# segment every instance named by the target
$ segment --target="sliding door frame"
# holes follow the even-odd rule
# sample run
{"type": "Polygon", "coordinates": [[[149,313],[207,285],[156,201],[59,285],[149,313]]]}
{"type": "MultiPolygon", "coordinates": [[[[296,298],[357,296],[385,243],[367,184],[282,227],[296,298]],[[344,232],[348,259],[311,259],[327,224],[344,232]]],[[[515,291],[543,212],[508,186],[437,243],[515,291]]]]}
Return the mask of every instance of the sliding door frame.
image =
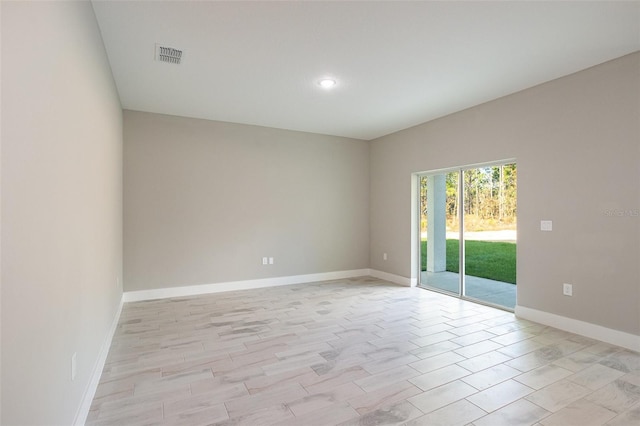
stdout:
{"type": "Polygon", "coordinates": [[[413,253],[413,259],[412,264],[416,267],[417,285],[422,288],[462,299],[508,311],[513,313],[513,310],[507,307],[471,297],[465,295],[465,278],[466,274],[465,267],[465,234],[464,211],[465,206],[464,199],[464,173],[469,170],[480,168],[503,166],[509,164],[517,164],[516,158],[507,159],[483,163],[479,163],[457,167],[433,170],[425,172],[414,173],[416,185],[413,191],[416,202],[412,204],[417,215],[416,221],[412,221],[412,225],[417,224],[411,235],[417,236],[417,245],[412,245],[417,248],[413,253]],[[421,178],[426,177],[451,173],[458,172],[457,193],[457,198],[458,204],[457,208],[459,229],[458,233],[459,243],[459,281],[457,294],[450,292],[422,283],[421,244],[421,210],[422,206],[421,201],[420,188],[421,178]]]}

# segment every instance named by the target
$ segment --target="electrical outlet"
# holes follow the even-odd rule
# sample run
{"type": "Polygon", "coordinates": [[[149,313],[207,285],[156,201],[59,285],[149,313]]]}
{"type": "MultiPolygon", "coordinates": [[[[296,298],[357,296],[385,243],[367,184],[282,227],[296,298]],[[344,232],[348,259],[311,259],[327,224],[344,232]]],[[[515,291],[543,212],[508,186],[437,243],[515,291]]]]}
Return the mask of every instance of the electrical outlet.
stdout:
{"type": "Polygon", "coordinates": [[[383,259],[385,262],[388,258],[388,257],[387,253],[383,253],[383,259]]]}
{"type": "Polygon", "coordinates": [[[563,286],[563,295],[568,296],[572,296],[572,285],[570,284],[564,283],[563,286]]]}
{"type": "Polygon", "coordinates": [[[274,263],[274,259],[273,257],[269,257],[269,265],[273,265],[274,263]]]}
{"type": "Polygon", "coordinates": [[[262,265],[267,265],[268,263],[268,258],[266,257],[262,257],[262,265]]]}
{"type": "Polygon", "coordinates": [[[71,358],[71,380],[74,381],[76,376],[77,368],[77,353],[74,352],[71,358]]]}

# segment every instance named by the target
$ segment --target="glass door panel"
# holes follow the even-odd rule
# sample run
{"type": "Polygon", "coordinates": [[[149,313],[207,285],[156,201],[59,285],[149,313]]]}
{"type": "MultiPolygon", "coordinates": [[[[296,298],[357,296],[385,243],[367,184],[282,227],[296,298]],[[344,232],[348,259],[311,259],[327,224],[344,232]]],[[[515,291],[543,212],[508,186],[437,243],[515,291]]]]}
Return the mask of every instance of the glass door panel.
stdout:
{"type": "Polygon", "coordinates": [[[462,171],[463,202],[463,239],[464,243],[463,258],[463,267],[464,275],[462,296],[513,309],[516,303],[516,167],[514,163],[496,166],[470,169],[462,171]]]}
{"type": "Polygon", "coordinates": [[[460,172],[454,171],[449,173],[435,174],[420,176],[420,255],[421,260],[420,285],[440,291],[461,295],[459,271],[459,244],[460,229],[458,192],[460,172]]]}

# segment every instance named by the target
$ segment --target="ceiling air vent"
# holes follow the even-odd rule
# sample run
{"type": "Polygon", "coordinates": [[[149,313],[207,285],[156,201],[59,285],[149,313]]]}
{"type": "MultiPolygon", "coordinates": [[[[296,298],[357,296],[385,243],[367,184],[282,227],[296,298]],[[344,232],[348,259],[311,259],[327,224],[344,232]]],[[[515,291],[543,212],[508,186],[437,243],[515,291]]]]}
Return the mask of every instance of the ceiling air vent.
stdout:
{"type": "Polygon", "coordinates": [[[155,58],[157,61],[170,63],[175,64],[180,64],[182,59],[183,51],[175,48],[164,46],[156,43],[156,51],[155,58]]]}

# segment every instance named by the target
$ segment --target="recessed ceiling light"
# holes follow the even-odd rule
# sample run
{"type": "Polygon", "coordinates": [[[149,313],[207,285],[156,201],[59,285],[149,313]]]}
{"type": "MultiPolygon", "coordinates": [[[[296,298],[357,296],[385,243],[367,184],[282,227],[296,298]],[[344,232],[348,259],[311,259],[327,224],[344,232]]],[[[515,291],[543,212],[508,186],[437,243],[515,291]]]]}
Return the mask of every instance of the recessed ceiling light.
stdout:
{"type": "Polygon", "coordinates": [[[336,80],[329,78],[326,78],[319,80],[318,85],[323,88],[325,89],[329,89],[333,87],[337,84],[336,80]]]}

